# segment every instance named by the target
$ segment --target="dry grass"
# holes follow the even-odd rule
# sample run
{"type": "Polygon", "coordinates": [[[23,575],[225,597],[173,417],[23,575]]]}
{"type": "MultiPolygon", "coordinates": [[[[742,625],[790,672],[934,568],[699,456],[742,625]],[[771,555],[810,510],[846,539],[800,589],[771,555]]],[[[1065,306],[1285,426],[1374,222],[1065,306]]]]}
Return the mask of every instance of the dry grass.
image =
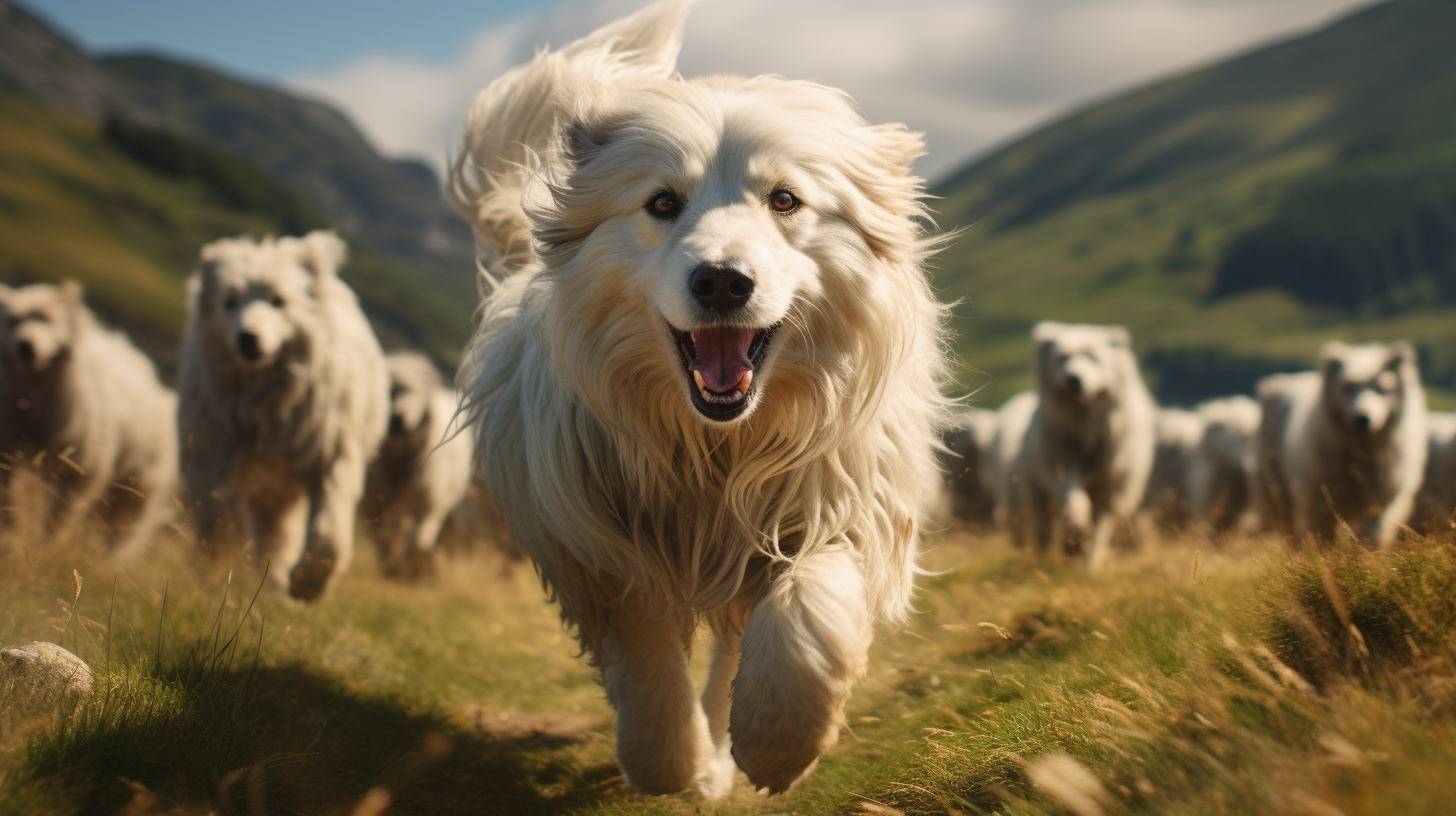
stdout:
{"type": "Polygon", "coordinates": [[[927,560],[940,574],[924,579],[919,613],[904,630],[881,633],[866,680],[852,701],[845,737],[808,782],[776,800],[752,795],[745,782],[721,805],[640,797],[625,789],[611,759],[610,714],[527,569],[505,577],[493,561],[457,561],[435,585],[401,586],[384,582],[366,557],[325,605],[301,608],[258,589],[251,569],[197,571],[177,540],[163,541],[139,564],[110,568],[86,543],[34,545],[10,538],[0,570],[0,642],[48,639],[73,648],[98,670],[97,695],[84,701],[0,698],[0,813],[1015,813],[1226,813],[1355,814],[1456,812],[1456,743],[1451,734],[1456,693],[1456,553],[1445,543],[1419,540],[1393,556],[1351,549],[1290,553],[1268,540],[1243,540],[1223,549],[1198,541],[1169,542],[1094,579],[1065,564],[1037,562],[991,539],[955,535],[939,540],[927,560]]]}

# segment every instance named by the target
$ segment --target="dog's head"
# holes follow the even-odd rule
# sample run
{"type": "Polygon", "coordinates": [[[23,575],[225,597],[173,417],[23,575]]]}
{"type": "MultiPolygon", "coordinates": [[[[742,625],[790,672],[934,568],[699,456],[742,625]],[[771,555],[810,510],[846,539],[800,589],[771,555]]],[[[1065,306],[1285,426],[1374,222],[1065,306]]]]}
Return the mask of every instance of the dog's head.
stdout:
{"type": "Polygon", "coordinates": [[[82,285],[68,278],[59,285],[36,284],[15,288],[0,285],[0,316],[4,330],[3,353],[10,371],[20,373],[38,373],[48,370],[68,358],[87,321],[88,313],[83,301],[82,285]]]}
{"type": "Polygon", "coordinates": [[[918,180],[910,176],[910,164],[921,152],[921,138],[899,126],[869,127],[842,94],[822,86],[773,78],[712,77],[693,81],[645,79],[614,94],[609,104],[566,123],[562,136],[560,172],[526,194],[537,247],[552,287],[549,332],[577,390],[598,412],[610,415],[625,403],[670,402],[711,425],[724,426],[750,417],[767,400],[789,403],[845,388],[850,367],[868,367],[872,377],[890,364],[863,359],[906,354],[906,334],[924,325],[925,282],[918,265],[925,249],[919,230],[918,180]]]}
{"type": "Polygon", "coordinates": [[[428,417],[432,396],[442,385],[443,381],[438,371],[428,357],[417,352],[404,351],[388,354],[387,362],[391,383],[390,399],[391,403],[390,434],[405,434],[412,433],[420,428],[428,417]]]}
{"type": "Polygon", "coordinates": [[[245,369],[268,368],[289,350],[306,347],[311,327],[319,323],[319,303],[324,287],[335,276],[346,255],[346,245],[333,232],[315,231],[301,238],[289,237],[256,241],[246,238],[221,239],[203,247],[200,264],[191,282],[194,319],[200,321],[234,363],[245,369]]]}
{"type": "Polygon", "coordinates": [[[1068,324],[1044,321],[1033,329],[1033,367],[1040,394],[1044,400],[1088,406],[1107,403],[1114,398],[1128,374],[1129,365],[1135,370],[1136,362],[1132,355],[1129,332],[1124,327],[1068,324]]]}
{"type": "Polygon", "coordinates": [[[1322,401],[1325,408],[1339,425],[1356,434],[1373,435],[1381,433],[1399,417],[1409,388],[1418,384],[1419,377],[1415,351],[1409,343],[1402,341],[1389,344],[1351,345],[1335,341],[1326,343],[1321,351],[1322,401]]]}

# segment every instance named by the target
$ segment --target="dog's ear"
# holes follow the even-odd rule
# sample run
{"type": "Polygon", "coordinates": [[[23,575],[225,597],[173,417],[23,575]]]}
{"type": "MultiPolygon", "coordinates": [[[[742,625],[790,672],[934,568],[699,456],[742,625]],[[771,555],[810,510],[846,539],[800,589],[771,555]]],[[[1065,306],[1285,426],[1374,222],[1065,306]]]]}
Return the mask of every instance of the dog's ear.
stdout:
{"type": "Polygon", "coordinates": [[[1320,353],[1320,372],[1326,384],[1332,382],[1342,375],[1344,367],[1344,360],[1348,351],[1348,347],[1345,343],[1338,341],[1329,341],[1322,346],[1320,353]]]}
{"type": "Polygon", "coordinates": [[[11,296],[14,292],[14,290],[11,286],[1,283],[0,284],[0,308],[6,307],[11,296]]]}
{"type": "Polygon", "coordinates": [[[1130,332],[1125,327],[1119,326],[1106,327],[1106,336],[1110,344],[1118,348],[1127,349],[1131,349],[1131,343],[1130,332]]]}
{"type": "Polygon", "coordinates": [[[62,298],[69,309],[76,310],[84,308],[84,286],[74,278],[66,278],[61,281],[59,288],[62,298]]]}
{"type": "Polygon", "coordinates": [[[1412,344],[1404,339],[1390,343],[1388,347],[1390,358],[1387,366],[1394,369],[1404,365],[1418,366],[1418,355],[1412,344]]]}
{"type": "Polygon", "coordinates": [[[299,262],[320,280],[334,276],[347,258],[347,245],[333,230],[315,230],[299,239],[299,262]]]}
{"type": "Polygon", "coordinates": [[[923,134],[910,130],[903,124],[893,123],[869,127],[871,142],[878,157],[886,163],[891,174],[900,177],[911,176],[915,160],[927,154],[923,134]]]}
{"type": "Polygon", "coordinates": [[[626,124],[622,116],[577,116],[564,123],[562,131],[562,144],[566,160],[571,167],[576,167],[610,144],[616,134],[626,124]]]}
{"type": "Polygon", "coordinates": [[[1065,325],[1052,321],[1042,321],[1033,327],[1033,370],[1034,380],[1038,383],[1042,381],[1046,373],[1050,356],[1055,351],[1065,325]]]}

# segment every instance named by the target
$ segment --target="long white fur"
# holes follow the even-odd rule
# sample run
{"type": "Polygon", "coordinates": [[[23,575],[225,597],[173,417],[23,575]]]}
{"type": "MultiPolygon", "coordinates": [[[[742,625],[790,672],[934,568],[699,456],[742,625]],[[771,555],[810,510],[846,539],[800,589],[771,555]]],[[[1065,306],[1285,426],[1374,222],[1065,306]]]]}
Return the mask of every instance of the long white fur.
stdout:
{"type": "Polygon", "coordinates": [[[80,284],[69,279],[60,285],[36,284],[13,289],[0,284],[0,321],[6,324],[0,354],[0,451],[29,463],[42,462],[60,477],[66,511],[60,527],[64,534],[79,532],[99,505],[113,528],[109,537],[114,557],[131,557],[149,544],[154,533],[171,515],[177,478],[175,394],[160,383],[153,363],[122,334],[100,325],[83,301],[80,284]],[[20,343],[27,343],[33,352],[29,362],[19,354],[20,343]]]}
{"type": "Polygon", "coordinates": [[[1249,532],[1257,527],[1260,510],[1258,499],[1256,442],[1261,416],[1259,404],[1247,396],[1237,395],[1208,401],[1197,406],[1196,410],[1203,423],[1203,433],[1189,465],[1186,478],[1189,509],[1194,520],[1222,533],[1239,527],[1249,532]]]}
{"type": "Polygon", "coordinates": [[[1192,518],[1188,475],[1205,433],[1205,422],[1197,412],[1174,408],[1157,408],[1155,424],[1156,444],[1153,464],[1147,484],[1144,503],[1164,527],[1171,530],[1183,530],[1192,518]]]}
{"type": "Polygon", "coordinates": [[[383,353],[351,290],[336,274],[346,255],[346,245],[331,232],[315,231],[301,238],[221,239],[202,248],[200,264],[189,281],[189,310],[179,382],[179,426],[182,468],[203,549],[212,550],[228,537],[225,522],[239,524],[260,569],[266,562],[277,585],[299,599],[315,600],[345,572],[352,557],[356,515],[368,464],[377,453],[387,428],[389,384],[383,353]],[[253,332],[267,357],[248,365],[239,354],[238,333],[253,332]]]}
{"type": "Polygon", "coordinates": [[[628,779],[642,790],[721,795],[731,782],[730,750],[755,786],[779,792],[806,773],[835,732],[848,688],[863,669],[869,622],[900,619],[909,605],[921,522],[940,479],[934,452],[948,406],[941,396],[944,311],[930,290],[921,265],[933,246],[921,232],[920,182],[908,173],[922,140],[901,126],[868,126],[843,93],[811,83],[715,76],[684,81],[673,74],[686,3],[664,1],[511,71],[478,95],[450,184],[456,207],[474,224],[489,295],[459,378],[469,417],[478,429],[477,459],[513,529],[603,676],[618,713],[619,758],[628,779]],[[784,321],[754,387],[761,395],[746,418],[715,426],[696,413],[666,322],[678,325],[692,265],[730,256],[760,264],[755,302],[784,321]],[[720,640],[704,701],[691,704],[684,648],[696,621],[707,618],[720,640]],[[689,189],[702,208],[666,237],[642,210],[664,177],[689,189]],[[804,209],[779,221],[743,190],[780,174],[803,193],[804,209]],[[795,735],[781,749],[770,735],[795,735]]]}

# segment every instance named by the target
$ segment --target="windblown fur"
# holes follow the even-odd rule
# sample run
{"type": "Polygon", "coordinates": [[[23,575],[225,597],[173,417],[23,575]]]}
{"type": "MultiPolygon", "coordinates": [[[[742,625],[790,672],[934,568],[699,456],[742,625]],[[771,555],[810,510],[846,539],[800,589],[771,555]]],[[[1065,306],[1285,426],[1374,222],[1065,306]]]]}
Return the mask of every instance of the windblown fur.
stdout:
{"type": "Polygon", "coordinates": [[[13,289],[0,284],[0,321],[4,334],[0,357],[0,452],[16,467],[35,466],[54,476],[64,508],[61,527],[65,534],[76,533],[96,514],[109,524],[109,542],[116,557],[131,556],[149,544],[158,527],[170,518],[177,476],[175,394],[160,383],[153,363],[123,335],[100,325],[83,301],[80,284],[69,279],[59,286],[36,284],[13,289]]]}
{"type": "Polygon", "coordinates": [[[417,352],[393,352],[386,357],[391,380],[391,409],[389,430],[376,461],[369,468],[363,512],[374,528],[381,570],[391,577],[414,579],[433,573],[435,548],[447,518],[465,500],[471,479],[472,444],[470,434],[453,432],[459,399],[455,390],[445,387],[431,359],[417,352]]]}
{"type": "Polygon", "coordinates": [[[1280,527],[1300,542],[1312,535],[1318,541],[1331,541],[1342,523],[1381,550],[1392,546],[1400,527],[1408,522],[1425,471],[1428,448],[1425,401],[1413,348],[1407,343],[1354,346],[1332,341],[1323,347],[1319,372],[1268,377],[1260,381],[1259,394],[1265,417],[1260,432],[1269,502],[1280,527]]]}
{"type": "Polygon", "coordinates": [[[1032,364],[1040,398],[1018,463],[1020,500],[1015,503],[1040,552],[1053,547],[1080,551],[1094,570],[1107,561],[1117,526],[1131,530],[1132,518],[1142,503],[1154,458],[1156,407],[1141,377],[1125,328],[1064,324],[1047,321],[1034,327],[1032,364]]]}
{"type": "Polygon", "coordinates": [[[735,759],[756,786],[779,792],[805,773],[835,736],[847,690],[863,668],[871,621],[900,619],[909,604],[922,519],[941,479],[934,453],[946,406],[940,395],[943,314],[921,268],[932,244],[921,232],[920,183],[909,172],[922,140],[901,126],[869,126],[843,93],[815,84],[770,77],[678,79],[673,71],[686,4],[664,1],[511,71],[478,95],[450,184],[456,207],[474,224],[489,295],[459,379],[478,437],[477,459],[513,529],[603,677],[618,714],[618,756],[629,780],[642,791],[726,793],[735,759]],[[749,277],[753,296],[733,313],[712,312],[693,283],[703,267],[749,277]],[[692,693],[684,647],[697,620],[713,625],[720,643],[701,706],[692,693]],[[713,358],[693,337],[748,337],[748,363],[713,358]]]}
{"type": "Polygon", "coordinates": [[[316,599],[346,568],[352,557],[356,510],[362,494],[367,465],[377,453],[387,427],[389,384],[382,352],[349,287],[336,276],[347,249],[332,232],[317,231],[300,238],[219,240],[203,248],[198,268],[189,281],[189,312],[179,384],[182,469],[202,546],[210,552],[236,534],[250,543],[257,566],[267,564],[276,583],[300,599],[316,599]]]}

